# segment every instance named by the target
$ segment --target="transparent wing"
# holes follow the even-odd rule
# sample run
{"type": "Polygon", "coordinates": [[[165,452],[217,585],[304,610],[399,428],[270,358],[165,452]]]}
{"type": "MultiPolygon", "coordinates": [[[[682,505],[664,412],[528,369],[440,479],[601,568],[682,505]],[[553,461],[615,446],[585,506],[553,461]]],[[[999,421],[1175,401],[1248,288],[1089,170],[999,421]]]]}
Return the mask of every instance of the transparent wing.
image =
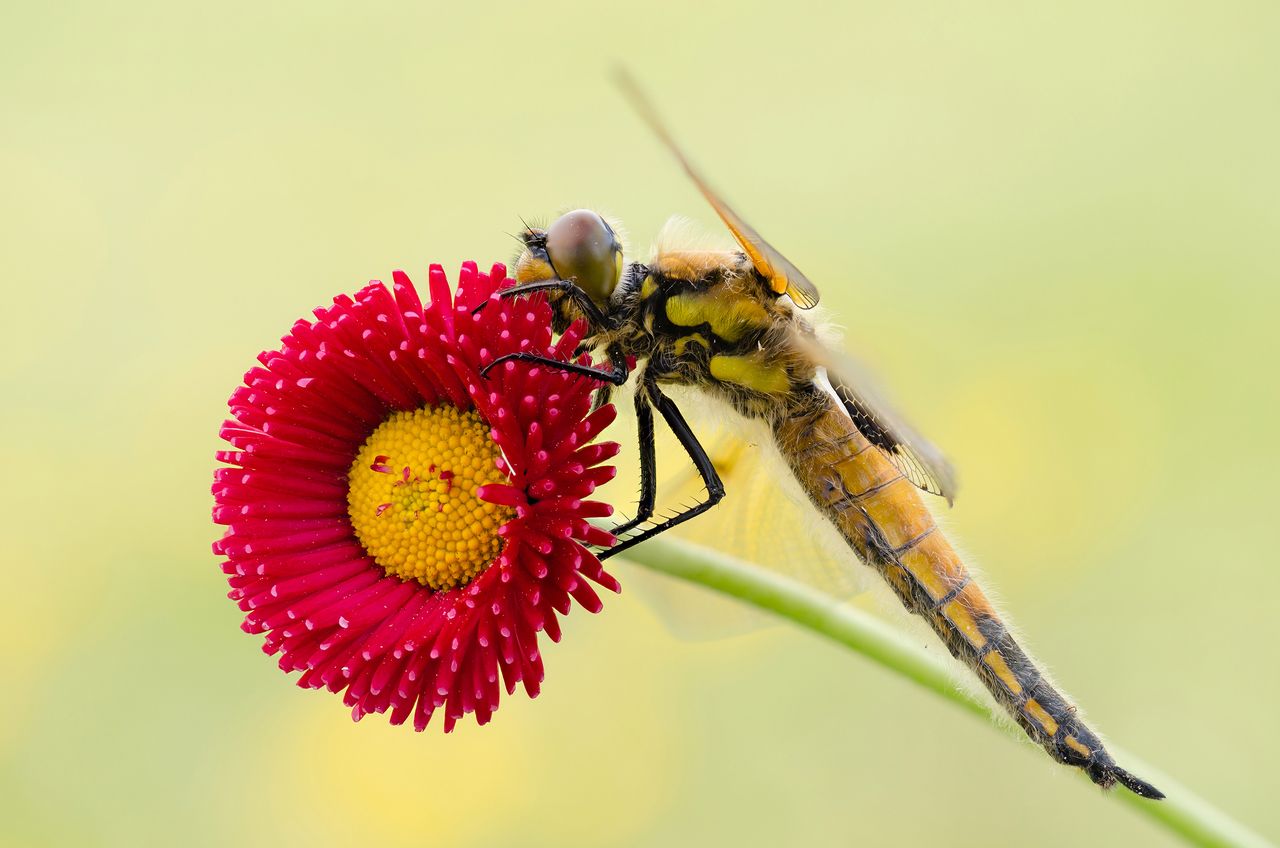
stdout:
{"type": "MultiPolygon", "coordinates": [[[[774,571],[793,577],[834,597],[847,598],[864,588],[857,579],[860,565],[832,527],[824,521],[783,466],[771,444],[745,439],[742,433],[722,424],[704,427],[700,433],[726,486],[726,496],[716,508],[674,531],[692,541],[712,547],[774,571]]],[[[692,468],[665,482],[675,503],[689,502],[701,492],[701,481],[692,468]]],[[[667,453],[670,462],[684,459],[677,448],[667,453]]]]}
{"type": "MultiPolygon", "coordinates": [[[[858,562],[838,534],[811,505],[775,450],[766,428],[744,420],[694,391],[671,387],[666,390],[677,403],[714,462],[726,486],[726,497],[712,510],[667,532],[791,577],[839,599],[852,598],[873,584],[873,574],[858,562]]],[[[632,575],[627,587],[634,587],[676,636],[693,640],[721,638],[773,625],[774,619],[737,603],[660,576],[632,575]]],[[[659,514],[698,500],[704,493],[702,482],[675,439],[658,426],[657,446],[659,514]]],[[[633,416],[621,416],[609,437],[623,443],[623,454],[618,458],[619,476],[603,495],[623,513],[633,509],[639,486],[633,416]]],[[[629,392],[614,399],[623,410],[631,403],[629,392]]]]}
{"type": "Polygon", "coordinates": [[[911,482],[921,489],[946,498],[949,504],[953,502],[957,489],[956,475],[953,467],[941,450],[923,436],[895,411],[866,367],[847,354],[833,350],[810,335],[797,338],[796,343],[815,361],[826,368],[828,380],[858,428],[866,438],[883,451],[911,482]]]}
{"type": "Polygon", "coordinates": [[[651,103],[632,77],[620,69],[617,74],[618,83],[641,117],[670,151],[731,232],[756,269],[769,283],[775,293],[788,295],[800,309],[810,309],[819,303],[819,293],[815,285],[792,263],[771,245],[715,192],[696,169],[676,142],[651,103]]]}

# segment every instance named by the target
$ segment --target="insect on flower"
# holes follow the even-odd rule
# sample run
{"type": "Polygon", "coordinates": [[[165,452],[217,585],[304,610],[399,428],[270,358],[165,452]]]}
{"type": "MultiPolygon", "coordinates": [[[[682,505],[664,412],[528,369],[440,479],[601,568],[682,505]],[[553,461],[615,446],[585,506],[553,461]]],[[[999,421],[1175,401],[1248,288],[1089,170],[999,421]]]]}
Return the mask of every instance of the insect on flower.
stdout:
{"type": "MultiPolygon", "coordinates": [[[[779,453],[815,508],[844,537],[847,561],[860,560],[878,571],[907,609],[925,619],[954,656],[968,666],[1030,737],[1058,761],[1080,768],[1102,788],[1120,783],[1143,798],[1162,798],[1162,792],[1118,766],[1095,734],[1025,652],[937,525],[917,490],[953,499],[955,474],[941,453],[880,401],[847,360],[826,350],[801,312],[816,306],[820,295],[812,282],[740,217],[696,171],[633,82],[622,83],[641,114],[719,215],[739,246],[735,251],[714,251],[664,246],[646,262],[627,261],[615,230],[597,212],[581,209],[564,214],[546,228],[526,228],[515,271],[516,285],[499,293],[502,299],[544,292],[554,311],[557,331],[585,319],[588,329],[581,348],[605,351],[609,368],[562,361],[529,352],[514,352],[496,359],[482,373],[494,375],[527,367],[555,367],[620,386],[634,379],[641,487],[636,517],[613,528],[620,542],[599,555],[604,560],[714,508],[726,491],[713,461],[663,386],[694,387],[768,428],[779,453]],[[701,502],[655,521],[656,489],[655,412],[676,437],[706,487],[701,502]]],[[[609,387],[600,390],[597,404],[608,398],[609,387]]]]}

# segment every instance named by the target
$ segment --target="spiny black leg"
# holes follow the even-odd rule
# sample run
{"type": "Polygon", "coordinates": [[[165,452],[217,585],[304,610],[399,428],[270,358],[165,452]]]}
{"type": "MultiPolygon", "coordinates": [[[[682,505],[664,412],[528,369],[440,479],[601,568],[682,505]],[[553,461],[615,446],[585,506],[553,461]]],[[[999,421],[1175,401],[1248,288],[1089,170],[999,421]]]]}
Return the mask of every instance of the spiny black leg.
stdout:
{"type": "MultiPolygon", "coordinates": [[[[623,374],[623,383],[629,378],[630,369],[620,347],[616,345],[611,345],[606,352],[613,374],[623,374]]],[[[593,412],[610,402],[614,388],[622,383],[608,382],[598,388],[594,393],[591,411],[593,412]]],[[[588,351],[584,349],[584,345],[580,344],[574,355],[575,359],[588,351]]]]}
{"type": "MultiPolygon", "coordinates": [[[[562,281],[555,279],[551,279],[515,285],[495,293],[501,298],[514,297],[554,288],[559,288],[562,281]]],[[[486,307],[490,300],[486,299],[471,310],[473,315],[478,313],[486,307]]]]}
{"type": "Polygon", "coordinates": [[[656,458],[654,422],[652,408],[643,391],[637,391],[635,401],[640,459],[641,491],[636,515],[631,520],[613,527],[611,531],[615,536],[620,536],[649,520],[653,516],[656,497],[656,458]]]}
{"type": "MultiPolygon", "coordinates": [[[[496,294],[501,298],[515,297],[540,291],[553,290],[561,291],[569,297],[584,315],[593,329],[614,329],[617,323],[604,314],[587,293],[573,282],[559,279],[551,279],[517,285],[500,291],[496,294]]],[[[482,310],[488,301],[485,301],[472,310],[473,314],[482,310]]]]}
{"type": "Polygon", "coordinates": [[[517,352],[504,355],[483,367],[480,373],[482,377],[487,377],[488,372],[495,367],[509,361],[518,361],[539,364],[571,373],[592,377],[615,386],[623,385],[628,379],[630,372],[626,359],[616,347],[609,350],[610,367],[605,369],[579,364],[575,362],[565,362],[541,355],[527,352],[517,352]]]}
{"type": "Polygon", "coordinates": [[[503,298],[515,297],[527,293],[542,290],[559,290],[571,299],[587,319],[592,329],[614,329],[617,323],[603,313],[587,292],[572,281],[555,279],[520,285],[499,292],[499,296],[503,298]]]}
{"type": "Polygon", "coordinates": [[[646,382],[640,392],[648,394],[669,427],[676,436],[694,464],[707,490],[706,499],[645,530],[636,536],[621,541],[597,555],[603,561],[645,540],[674,527],[708,510],[719,502],[724,496],[724,487],[711,459],[701,445],[674,403],[662,393],[655,383],[646,382]]]}

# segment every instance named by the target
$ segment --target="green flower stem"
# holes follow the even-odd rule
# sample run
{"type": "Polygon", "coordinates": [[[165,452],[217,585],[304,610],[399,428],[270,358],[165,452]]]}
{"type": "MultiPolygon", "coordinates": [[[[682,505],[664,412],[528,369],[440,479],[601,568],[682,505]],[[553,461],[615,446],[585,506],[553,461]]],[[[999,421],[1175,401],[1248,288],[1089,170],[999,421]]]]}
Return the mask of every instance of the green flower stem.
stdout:
{"type": "MultiPolygon", "coordinates": [[[[909,679],[971,713],[997,721],[1016,735],[999,710],[960,689],[948,667],[878,619],[794,580],[715,551],[667,535],[654,538],[626,552],[623,557],[647,568],[709,588],[787,619],[858,652],[887,669],[909,679]]],[[[1168,794],[1164,801],[1145,800],[1121,788],[1107,794],[1168,829],[1190,844],[1204,846],[1245,846],[1255,848],[1272,844],[1172,779],[1118,749],[1111,748],[1116,759],[1153,782],[1168,794]]]]}

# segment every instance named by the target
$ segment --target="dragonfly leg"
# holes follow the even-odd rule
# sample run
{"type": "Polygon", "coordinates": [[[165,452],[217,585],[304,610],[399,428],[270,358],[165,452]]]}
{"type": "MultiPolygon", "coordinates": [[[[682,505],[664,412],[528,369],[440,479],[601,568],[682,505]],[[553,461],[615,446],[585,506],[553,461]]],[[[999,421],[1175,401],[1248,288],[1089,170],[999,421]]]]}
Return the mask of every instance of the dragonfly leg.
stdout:
{"type": "Polygon", "coordinates": [[[621,541],[597,556],[603,560],[658,534],[670,529],[710,509],[722,499],[725,493],[724,487],[711,459],[694,434],[677,407],[659,388],[654,381],[646,380],[638,394],[637,404],[641,403],[641,397],[655,406],[679,441],[693,463],[707,489],[707,497],[702,501],[674,515],[634,536],[621,541]]]}
{"type": "MultiPolygon", "coordinates": [[[[516,285],[496,293],[501,298],[517,297],[540,291],[559,291],[566,295],[578,308],[586,318],[591,329],[597,332],[602,329],[616,329],[616,321],[604,313],[587,292],[573,282],[559,279],[550,279],[516,285]]],[[[472,310],[473,314],[482,310],[488,302],[487,300],[472,310]]]]}
{"type": "Polygon", "coordinates": [[[487,377],[489,371],[498,365],[511,361],[518,361],[544,365],[548,367],[601,380],[611,386],[620,386],[626,382],[630,373],[626,358],[616,346],[610,348],[608,353],[610,365],[607,369],[584,365],[574,362],[565,362],[549,357],[527,352],[518,352],[507,354],[497,358],[482,368],[480,372],[482,377],[487,377]]]}
{"type": "MultiPolygon", "coordinates": [[[[614,382],[605,382],[594,393],[591,411],[594,412],[610,402],[615,386],[614,382]]],[[[607,353],[612,368],[616,374],[619,368],[619,363],[625,364],[625,358],[616,346],[611,346],[607,353]]],[[[591,352],[592,348],[584,343],[575,348],[574,357],[576,359],[583,355],[591,352]]],[[[623,373],[629,376],[629,369],[623,373]]]]}
{"type": "Polygon", "coordinates": [[[626,522],[613,527],[610,531],[616,536],[620,536],[649,520],[653,516],[656,497],[656,458],[654,421],[652,407],[642,391],[635,394],[635,402],[640,460],[641,491],[635,517],[626,522]]]}

